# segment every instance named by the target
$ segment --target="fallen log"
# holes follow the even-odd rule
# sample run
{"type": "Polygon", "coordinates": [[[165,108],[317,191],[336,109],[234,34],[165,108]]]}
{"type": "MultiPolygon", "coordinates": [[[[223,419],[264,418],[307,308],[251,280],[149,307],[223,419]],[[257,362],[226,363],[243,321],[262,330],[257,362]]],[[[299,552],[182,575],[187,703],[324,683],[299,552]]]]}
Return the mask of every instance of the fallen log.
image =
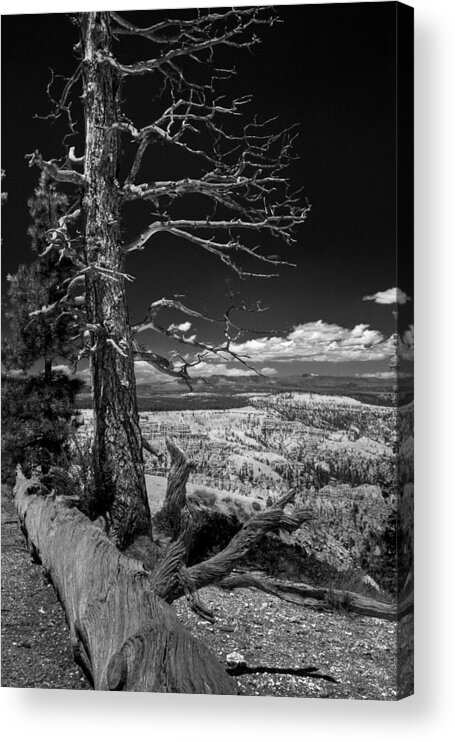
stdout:
{"type": "Polygon", "coordinates": [[[221,580],[218,585],[223,589],[250,588],[265,592],[286,601],[305,606],[319,608],[340,607],[349,612],[391,621],[395,621],[413,610],[413,595],[408,596],[406,600],[397,605],[376,600],[353,592],[286,582],[269,579],[247,572],[236,571],[221,580]]]}
{"type": "Polygon", "coordinates": [[[40,562],[55,588],[65,611],[75,657],[86,673],[94,689],[203,694],[237,694],[237,686],[211,651],[180,624],[172,607],[154,593],[150,577],[140,562],[121,553],[107,537],[105,533],[75,508],[70,508],[53,496],[43,496],[38,480],[28,480],[19,472],[14,492],[16,506],[29,549],[35,559],[40,562]]]}

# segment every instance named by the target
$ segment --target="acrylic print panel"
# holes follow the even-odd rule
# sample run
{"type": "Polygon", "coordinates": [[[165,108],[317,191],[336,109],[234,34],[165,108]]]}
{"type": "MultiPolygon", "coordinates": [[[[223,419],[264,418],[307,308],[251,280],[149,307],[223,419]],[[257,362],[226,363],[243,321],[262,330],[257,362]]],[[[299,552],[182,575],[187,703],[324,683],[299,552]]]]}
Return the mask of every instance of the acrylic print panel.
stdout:
{"type": "Polygon", "coordinates": [[[5,311],[3,393],[3,601],[2,682],[3,686],[393,700],[413,693],[413,618],[412,9],[398,2],[316,5],[3,16],[3,247],[5,311]]]}

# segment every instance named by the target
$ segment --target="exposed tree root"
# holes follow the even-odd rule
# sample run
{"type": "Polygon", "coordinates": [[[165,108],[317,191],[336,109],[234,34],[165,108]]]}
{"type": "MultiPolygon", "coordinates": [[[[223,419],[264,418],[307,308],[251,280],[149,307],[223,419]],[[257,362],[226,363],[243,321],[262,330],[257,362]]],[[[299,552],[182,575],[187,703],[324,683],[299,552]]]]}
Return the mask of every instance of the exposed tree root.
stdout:
{"type": "MultiPolygon", "coordinates": [[[[278,500],[269,508],[252,517],[233,537],[226,547],[215,555],[190,567],[186,565],[189,548],[193,534],[194,514],[186,499],[186,484],[192,464],[173,441],[168,440],[167,444],[172,460],[172,465],[168,480],[168,485],[163,507],[153,519],[154,529],[159,528],[167,536],[172,535],[160,564],[153,575],[155,592],[170,603],[183,595],[193,595],[200,588],[219,582],[228,575],[240,560],[245,557],[248,553],[267,532],[282,530],[290,532],[298,529],[302,523],[311,519],[313,515],[311,509],[294,507],[290,512],[284,509],[294,500],[295,490],[292,490],[278,500]]],[[[201,605],[199,599],[195,605],[201,605]]]]}
{"type": "Polygon", "coordinates": [[[251,588],[265,592],[292,603],[303,605],[312,608],[342,608],[346,611],[391,621],[395,621],[413,609],[412,595],[404,603],[400,603],[398,607],[394,604],[386,603],[352,592],[279,581],[265,578],[246,572],[235,572],[224,578],[218,583],[222,589],[251,588]]]}

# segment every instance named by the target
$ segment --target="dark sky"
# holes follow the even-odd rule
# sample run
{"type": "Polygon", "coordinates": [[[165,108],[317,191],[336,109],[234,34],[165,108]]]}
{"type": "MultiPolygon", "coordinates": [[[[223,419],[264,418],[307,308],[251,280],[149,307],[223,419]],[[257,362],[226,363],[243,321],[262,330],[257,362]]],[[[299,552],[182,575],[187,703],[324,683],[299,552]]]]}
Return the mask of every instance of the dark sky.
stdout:
{"type": "MultiPolygon", "coordinates": [[[[236,65],[238,76],[228,87],[237,95],[254,94],[252,110],[262,118],[278,114],[282,126],[297,122],[301,133],[295,147],[299,159],[289,172],[295,187],[303,185],[312,210],[306,222],[299,230],[296,248],[283,250],[283,255],[299,264],[296,269],[283,268],[280,279],[243,281],[233,278],[231,283],[248,299],[260,298],[271,311],[250,321],[259,329],[286,328],[322,321],[324,327],[336,324],[348,332],[357,324],[366,324],[386,338],[394,331],[393,306],[361,299],[397,286],[396,251],[396,23],[395,2],[276,7],[283,23],[259,32],[263,41],[252,56],[240,50],[231,51],[228,60],[236,65]]],[[[7,171],[3,186],[9,198],[2,212],[3,258],[2,287],[7,273],[16,271],[18,264],[33,259],[26,232],[29,220],[26,202],[36,184],[38,170],[29,168],[23,155],[38,148],[46,158],[62,156],[62,125],[36,119],[33,114],[49,112],[46,88],[50,69],[68,75],[75,66],[72,50],[78,31],[64,14],[13,16],[2,17],[2,167],[7,171]]],[[[186,294],[188,304],[220,312],[227,304],[225,279],[230,272],[213,257],[169,236],[160,235],[144,252],[132,254],[126,269],[137,277],[129,298],[132,320],[140,319],[151,300],[177,293],[186,294]]],[[[287,364],[271,358],[265,363],[281,373],[314,370],[319,372],[352,373],[387,369],[387,362],[374,360],[356,361],[353,355],[343,364],[309,363],[304,351],[287,364]]],[[[147,123],[147,93],[143,85],[138,93],[127,87],[132,114],[147,123]]],[[[147,223],[146,214],[131,214],[126,228],[141,230],[147,223]]],[[[156,11],[135,14],[145,24],[158,18],[156,11]]],[[[400,288],[412,297],[412,289],[400,275],[400,288]]],[[[173,167],[172,153],[157,168],[173,167]]]]}

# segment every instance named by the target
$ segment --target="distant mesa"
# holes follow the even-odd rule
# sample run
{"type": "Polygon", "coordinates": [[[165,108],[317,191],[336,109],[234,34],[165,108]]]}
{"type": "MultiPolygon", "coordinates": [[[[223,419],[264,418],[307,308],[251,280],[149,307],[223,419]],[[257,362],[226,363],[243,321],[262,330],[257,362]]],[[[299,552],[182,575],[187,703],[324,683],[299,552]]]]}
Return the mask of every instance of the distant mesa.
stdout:
{"type": "MultiPolygon", "coordinates": [[[[137,391],[139,400],[159,395],[177,397],[222,396],[224,393],[233,397],[244,394],[296,392],[342,396],[349,396],[365,403],[391,405],[396,404],[398,393],[401,405],[413,400],[413,380],[411,376],[400,381],[398,390],[395,377],[375,376],[344,376],[322,375],[311,373],[303,373],[298,375],[266,377],[257,375],[251,376],[228,376],[218,375],[205,378],[203,382],[195,383],[191,393],[186,385],[167,377],[162,380],[158,378],[151,383],[137,383],[137,391]]],[[[83,394],[87,395],[88,390],[84,390],[83,394]]]]}

